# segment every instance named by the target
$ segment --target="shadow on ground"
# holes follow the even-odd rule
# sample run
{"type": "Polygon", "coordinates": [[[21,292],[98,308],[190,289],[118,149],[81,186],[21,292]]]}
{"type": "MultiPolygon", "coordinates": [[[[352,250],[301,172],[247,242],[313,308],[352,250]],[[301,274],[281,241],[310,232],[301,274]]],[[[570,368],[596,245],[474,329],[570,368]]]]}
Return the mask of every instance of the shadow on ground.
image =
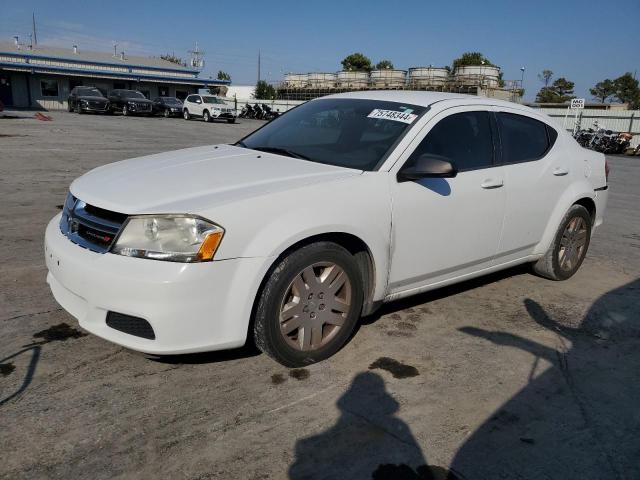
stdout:
{"type": "Polygon", "coordinates": [[[507,348],[519,348],[533,355],[531,373],[527,386],[499,409],[461,446],[452,463],[452,468],[469,478],[568,479],[640,479],[640,347],[640,279],[632,283],[607,293],[593,304],[579,326],[571,328],[565,318],[555,318],[535,301],[525,299],[525,306],[531,318],[541,326],[557,333],[557,348],[553,349],[519,336],[497,331],[487,331],[470,327],[461,329],[466,333],[507,348]],[[534,374],[539,358],[549,362],[554,366],[538,375],[534,374]]]}
{"type": "MultiPolygon", "coordinates": [[[[337,403],[341,415],[335,425],[322,433],[298,440],[295,447],[295,459],[288,472],[291,479],[431,479],[568,479],[595,480],[640,478],[640,383],[637,376],[640,371],[640,279],[608,293],[595,302],[577,328],[569,326],[569,318],[554,318],[534,300],[525,299],[525,306],[533,321],[557,334],[557,347],[552,348],[510,333],[466,327],[462,331],[479,339],[510,348],[520,348],[532,354],[532,366],[528,384],[481,425],[458,450],[449,469],[429,465],[409,426],[396,416],[400,406],[387,391],[381,377],[373,372],[359,373],[337,403]],[[553,367],[537,371],[540,359],[547,360],[553,367]]],[[[429,295],[452,294],[450,290],[429,295]]],[[[459,288],[467,289],[473,286],[468,283],[459,288]]]]}

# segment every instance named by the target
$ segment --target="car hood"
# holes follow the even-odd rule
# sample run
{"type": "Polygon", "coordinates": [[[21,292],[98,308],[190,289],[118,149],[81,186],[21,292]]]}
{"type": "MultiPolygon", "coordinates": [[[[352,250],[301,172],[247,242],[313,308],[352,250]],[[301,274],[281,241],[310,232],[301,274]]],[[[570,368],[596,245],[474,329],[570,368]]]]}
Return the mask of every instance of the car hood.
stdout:
{"type": "Polygon", "coordinates": [[[130,101],[140,103],[154,103],[150,100],[145,98],[129,97],[120,97],[125,101],[130,101]]]}
{"type": "Polygon", "coordinates": [[[96,101],[101,101],[105,102],[108,101],[105,97],[95,96],[87,96],[84,95],[76,97],[81,100],[96,101]]]}
{"type": "Polygon", "coordinates": [[[227,145],[217,145],[167,152],[114,163],[97,168],[80,177],[73,182],[70,188],[73,195],[86,202],[104,209],[129,214],[160,213],[200,213],[219,205],[290,189],[297,189],[314,183],[331,181],[361,174],[360,170],[338,167],[227,145]]]}

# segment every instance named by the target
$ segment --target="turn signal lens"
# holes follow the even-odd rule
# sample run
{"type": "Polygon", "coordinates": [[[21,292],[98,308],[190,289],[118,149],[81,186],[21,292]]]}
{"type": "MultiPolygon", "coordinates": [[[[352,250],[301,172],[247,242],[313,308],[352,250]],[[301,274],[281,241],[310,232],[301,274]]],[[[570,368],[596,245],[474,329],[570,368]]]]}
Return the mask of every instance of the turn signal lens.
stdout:
{"type": "Polygon", "coordinates": [[[212,260],[218,247],[219,246],[223,236],[223,231],[217,231],[208,234],[203,242],[200,247],[197,253],[197,259],[200,261],[207,261],[212,260]]]}

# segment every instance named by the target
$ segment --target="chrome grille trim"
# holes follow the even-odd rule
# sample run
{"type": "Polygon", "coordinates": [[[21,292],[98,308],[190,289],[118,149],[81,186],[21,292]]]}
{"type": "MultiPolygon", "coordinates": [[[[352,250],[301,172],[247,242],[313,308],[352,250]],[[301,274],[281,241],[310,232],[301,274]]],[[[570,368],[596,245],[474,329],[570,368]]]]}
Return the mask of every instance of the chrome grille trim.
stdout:
{"type": "Polygon", "coordinates": [[[68,193],[64,206],[60,223],[61,232],[71,241],[86,249],[99,253],[104,253],[110,250],[122,227],[127,215],[109,212],[111,217],[123,217],[121,222],[111,219],[104,218],[91,213],[87,208],[91,206],[73,196],[71,193],[68,193]]]}

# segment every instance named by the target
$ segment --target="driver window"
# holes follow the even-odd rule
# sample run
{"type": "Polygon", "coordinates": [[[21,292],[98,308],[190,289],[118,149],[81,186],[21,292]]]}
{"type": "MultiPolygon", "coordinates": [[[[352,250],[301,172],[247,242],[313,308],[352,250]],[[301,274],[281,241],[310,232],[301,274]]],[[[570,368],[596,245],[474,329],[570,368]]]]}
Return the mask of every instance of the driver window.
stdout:
{"type": "Polygon", "coordinates": [[[426,154],[432,154],[447,157],[460,172],[470,170],[493,167],[493,145],[489,113],[485,111],[471,111],[451,115],[441,120],[433,127],[408,159],[407,165],[412,165],[419,156],[426,154]]]}

